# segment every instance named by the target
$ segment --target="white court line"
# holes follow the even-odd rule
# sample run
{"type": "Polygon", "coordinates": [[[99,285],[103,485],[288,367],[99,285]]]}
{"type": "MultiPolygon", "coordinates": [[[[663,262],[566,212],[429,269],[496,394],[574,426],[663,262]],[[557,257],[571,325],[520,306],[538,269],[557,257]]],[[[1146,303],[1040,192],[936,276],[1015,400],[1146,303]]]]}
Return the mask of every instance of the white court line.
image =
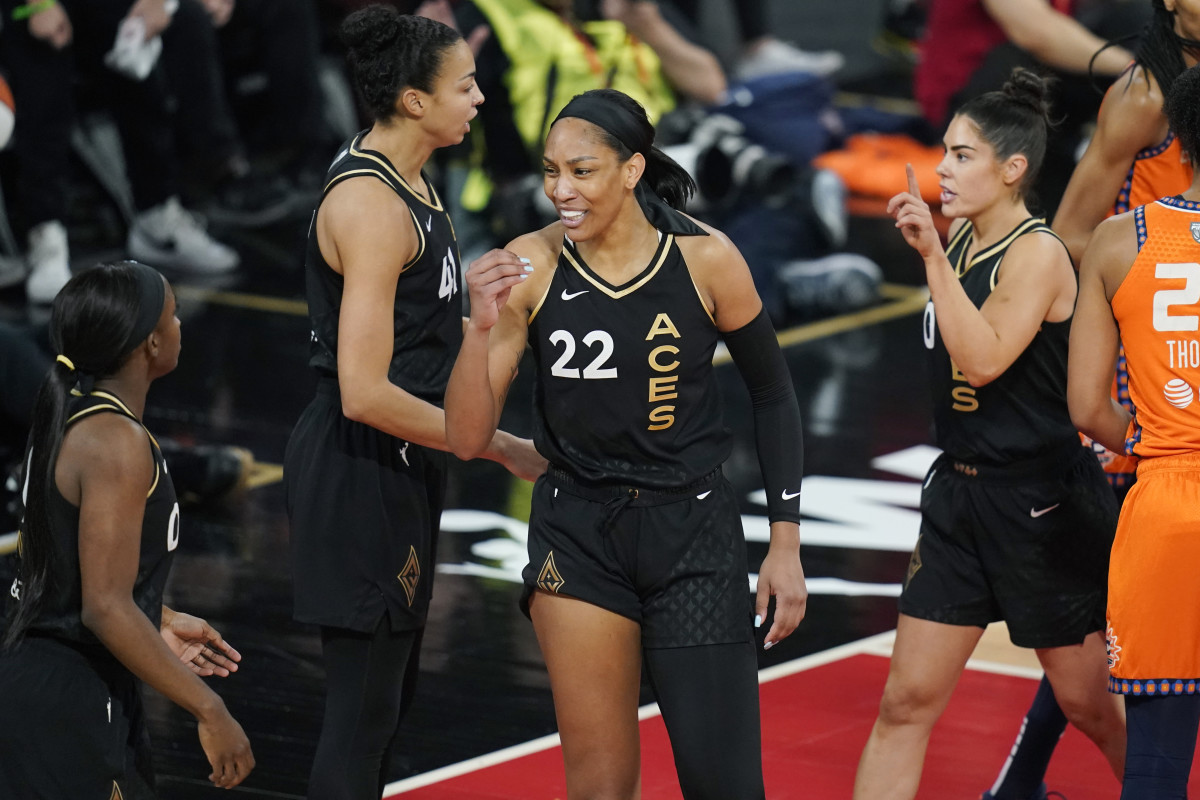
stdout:
{"type": "MultiPolygon", "coordinates": [[[[382,797],[387,800],[404,793],[558,746],[560,742],[559,734],[552,734],[388,784],[382,797]]],[[[896,631],[888,631],[764,669],[759,672],[759,684],[765,683],[861,654],[890,657],[896,631]]],[[[1040,670],[971,659],[967,664],[969,669],[1038,680],[1042,674],[1040,670]]],[[[639,722],[659,715],[658,704],[652,703],[638,709],[639,722]]]]}

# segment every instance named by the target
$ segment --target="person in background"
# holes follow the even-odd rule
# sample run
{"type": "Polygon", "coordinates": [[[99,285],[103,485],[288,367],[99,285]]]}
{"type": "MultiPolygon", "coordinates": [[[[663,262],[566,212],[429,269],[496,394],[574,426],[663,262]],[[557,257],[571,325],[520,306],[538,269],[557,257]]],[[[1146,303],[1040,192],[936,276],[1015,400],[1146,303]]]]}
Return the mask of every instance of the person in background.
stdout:
{"type": "MultiPolygon", "coordinates": [[[[1138,457],[1137,480],[1125,499],[1111,557],[1107,619],[1109,690],[1124,699],[1129,734],[1121,800],[1181,800],[1185,798],[1200,720],[1200,695],[1195,690],[1200,674],[1200,593],[1193,574],[1200,552],[1194,508],[1200,499],[1200,408],[1194,401],[1194,389],[1200,381],[1200,344],[1195,335],[1200,308],[1193,290],[1200,278],[1200,172],[1185,192],[1143,205],[1101,223],[1090,240],[1080,271],[1079,303],[1071,333],[1068,396],[1072,418],[1081,431],[1113,451],[1123,451],[1138,457]],[[1125,348],[1133,413],[1111,398],[1110,387],[1119,345],[1125,348]]],[[[1175,78],[1163,106],[1169,126],[1192,161],[1200,158],[1200,68],[1193,66],[1175,78]]]]}

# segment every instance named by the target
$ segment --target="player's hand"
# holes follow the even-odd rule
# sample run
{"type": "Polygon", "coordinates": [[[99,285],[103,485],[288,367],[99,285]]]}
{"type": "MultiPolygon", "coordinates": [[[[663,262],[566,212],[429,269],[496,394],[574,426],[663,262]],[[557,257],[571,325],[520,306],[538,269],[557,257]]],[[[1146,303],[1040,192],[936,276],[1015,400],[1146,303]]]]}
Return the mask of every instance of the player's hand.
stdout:
{"type": "Polygon", "coordinates": [[[534,481],[544,473],[548,465],[547,460],[535,449],[531,439],[516,437],[498,429],[489,448],[494,452],[496,461],[514,475],[528,481],[534,481]]]}
{"type": "Polygon", "coordinates": [[[772,524],[771,544],[759,572],[755,605],[756,623],[767,620],[770,598],[775,597],[775,609],[773,621],[764,641],[764,649],[768,649],[792,633],[805,615],[808,595],[802,566],[799,558],[798,527],[793,523],[777,522],[772,524]]]}
{"type": "Polygon", "coordinates": [[[228,789],[240,784],[255,767],[255,760],[248,740],[241,726],[228,712],[222,703],[213,713],[211,719],[198,719],[198,732],[201,746],[212,768],[209,779],[216,787],[228,789]]]}
{"type": "Polygon", "coordinates": [[[200,0],[209,16],[212,23],[215,28],[220,28],[227,24],[232,15],[234,8],[235,0],[200,0]]]}
{"type": "Polygon", "coordinates": [[[36,39],[44,41],[51,45],[55,50],[60,50],[70,44],[73,38],[73,29],[68,14],[59,2],[54,4],[32,15],[28,21],[30,34],[36,39]]]}
{"type": "Polygon", "coordinates": [[[204,620],[194,616],[165,609],[160,634],[173,653],[195,673],[203,677],[213,676],[228,677],[231,672],[236,672],[242,655],[221,638],[221,634],[204,620]]]}
{"type": "Polygon", "coordinates": [[[918,252],[924,259],[942,251],[940,237],[934,225],[930,208],[922,199],[919,184],[911,164],[906,164],[906,171],[909,191],[898,194],[891,198],[888,204],[887,211],[895,220],[906,242],[918,252]]]}
{"type": "Polygon", "coordinates": [[[161,35],[171,23],[172,17],[167,11],[164,0],[136,0],[125,17],[132,17],[139,16],[143,19],[145,26],[144,38],[147,42],[161,35]]]}
{"type": "Polygon", "coordinates": [[[526,279],[533,271],[527,259],[522,259],[510,251],[501,249],[493,249],[471,263],[467,273],[467,280],[471,312],[470,324],[481,330],[490,330],[499,320],[500,312],[507,302],[512,288],[526,279]]]}

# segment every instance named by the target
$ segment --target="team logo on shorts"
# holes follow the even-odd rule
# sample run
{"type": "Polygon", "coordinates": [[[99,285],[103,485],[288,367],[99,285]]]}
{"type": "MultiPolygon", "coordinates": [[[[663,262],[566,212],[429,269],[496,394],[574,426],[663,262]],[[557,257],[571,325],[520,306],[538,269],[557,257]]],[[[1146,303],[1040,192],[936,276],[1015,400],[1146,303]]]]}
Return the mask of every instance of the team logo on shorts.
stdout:
{"type": "Polygon", "coordinates": [[[922,565],[921,557],[919,549],[920,545],[920,538],[919,536],[911,557],[905,581],[905,585],[907,585],[922,565]]]}
{"type": "Polygon", "coordinates": [[[410,553],[407,561],[403,569],[397,576],[405,591],[408,601],[409,607],[413,604],[416,590],[421,574],[418,558],[414,547],[410,545],[410,553]]]}
{"type": "Polygon", "coordinates": [[[1110,670],[1115,668],[1120,660],[1120,655],[1122,648],[1118,643],[1118,638],[1112,626],[1110,621],[1106,630],[1106,643],[1108,667],[1110,670]]]}
{"type": "Polygon", "coordinates": [[[114,781],[112,791],[109,800],[123,800],[123,795],[116,781],[114,781]]]}
{"type": "Polygon", "coordinates": [[[1200,242],[1200,222],[1190,222],[1190,230],[1193,237],[1197,242],[1200,242]]]}
{"type": "Polygon", "coordinates": [[[555,562],[553,550],[548,555],[539,573],[536,583],[537,587],[545,591],[552,593],[558,593],[565,582],[558,570],[555,562]]]}

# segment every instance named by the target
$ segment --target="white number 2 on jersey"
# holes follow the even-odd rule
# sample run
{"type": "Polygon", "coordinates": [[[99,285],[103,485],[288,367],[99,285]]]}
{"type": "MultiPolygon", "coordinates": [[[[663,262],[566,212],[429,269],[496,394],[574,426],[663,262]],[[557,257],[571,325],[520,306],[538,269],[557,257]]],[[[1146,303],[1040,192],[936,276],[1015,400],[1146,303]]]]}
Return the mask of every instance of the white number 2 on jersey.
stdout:
{"type": "Polygon", "coordinates": [[[458,290],[458,282],[456,265],[456,261],[453,249],[448,248],[447,254],[443,259],[440,284],[439,288],[438,297],[442,299],[450,300],[458,290]]]}
{"type": "Polygon", "coordinates": [[[1200,317],[1194,314],[1188,315],[1172,315],[1169,308],[1173,305],[1193,305],[1200,301],[1200,263],[1158,263],[1155,269],[1155,277],[1159,279],[1183,279],[1187,282],[1182,289],[1160,290],[1153,294],[1153,325],[1156,331],[1197,331],[1200,327],[1200,317]]]}
{"type": "MultiPolygon", "coordinates": [[[[582,378],[587,379],[614,379],[618,377],[616,367],[603,367],[615,350],[612,336],[607,331],[595,330],[585,335],[582,340],[584,346],[590,348],[596,344],[600,344],[600,353],[583,369],[582,378]]],[[[549,341],[553,344],[563,346],[563,353],[551,367],[551,374],[556,377],[580,379],[580,368],[566,366],[574,355],[576,347],[574,338],[569,332],[559,329],[550,334],[549,341]]]]}

